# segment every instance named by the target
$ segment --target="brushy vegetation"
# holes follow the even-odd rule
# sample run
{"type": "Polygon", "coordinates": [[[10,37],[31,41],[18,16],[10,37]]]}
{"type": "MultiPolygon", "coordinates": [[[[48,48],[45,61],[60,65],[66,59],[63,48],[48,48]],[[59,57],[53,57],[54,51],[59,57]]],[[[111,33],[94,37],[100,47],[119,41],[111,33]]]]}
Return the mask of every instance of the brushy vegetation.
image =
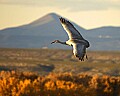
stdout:
{"type": "Polygon", "coordinates": [[[84,74],[74,75],[70,73],[58,74],[52,73],[48,75],[44,76],[40,76],[33,73],[28,72],[24,72],[8,71],[1,71],[0,74],[0,96],[120,96],[120,77],[116,77],[112,76],[113,77],[108,76],[104,76],[100,77],[96,75],[97,76],[90,76],[86,74],[84,74]]]}
{"type": "Polygon", "coordinates": [[[120,96],[120,50],[119,52],[89,51],[87,53],[89,59],[84,61],[85,62],[81,62],[73,56],[72,51],[68,50],[52,49],[10,49],[0,48],[0,96],[120,96]]]}
{"type": "Polygon", "coordinates": [[[72,51],[73,50],[69,50],[51,49],[18,49],[0,48],[0,71],[4,70],[8,71],[13,70],[21,71],[22,72],[26,71],[29,72],[35,72],[39,74],[40,75],[45,75],[51,73],[49,72],[60,73],[70,72],[74,74],[75,74],[83,72],[83,73],[87,73],[92,75],[96,74],[103,75],[120,76],[120,51],[113,52],[109,51],[108,52],[102,51],[87,51],[88,59],[83,62],[80,61],[73,56],[72,51]]]}

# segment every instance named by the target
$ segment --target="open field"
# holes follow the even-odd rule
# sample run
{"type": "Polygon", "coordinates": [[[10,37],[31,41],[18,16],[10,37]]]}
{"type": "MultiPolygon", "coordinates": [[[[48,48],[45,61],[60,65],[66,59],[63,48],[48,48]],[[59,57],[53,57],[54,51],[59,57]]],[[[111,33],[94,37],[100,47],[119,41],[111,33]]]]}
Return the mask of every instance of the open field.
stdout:
{"type": "Polygon", "coordinates": [[[115,52],[107,51],[109,52],[99,51],[89,51],[87,52],[88,58],[88,60],[82,61],[82,62],[75,58],[73,55],[71,50],[50,49],[10,49],[0,48],[0,71],[4,70],[7,71],[11,70],[15,70],[23,72],[34,72],[40,75],[44,75],[50,73],[50,72],[55,73],[63,73],[70,72],[74,74],[79,73],[86,73],[90,75],[105,75],[120,76],[120,50],[118,53],[117,51],[115,52]]]}
{"type": "Polygon", "coordinates": [[[68,50],[52,49],[10,49],[0,48],[0,96],[120,96],[120,52],[116,52],[92,51],[88,51],[87,54],[89,59],[82,62],[77,59],[72,55],[72,51],[68,50]]]}

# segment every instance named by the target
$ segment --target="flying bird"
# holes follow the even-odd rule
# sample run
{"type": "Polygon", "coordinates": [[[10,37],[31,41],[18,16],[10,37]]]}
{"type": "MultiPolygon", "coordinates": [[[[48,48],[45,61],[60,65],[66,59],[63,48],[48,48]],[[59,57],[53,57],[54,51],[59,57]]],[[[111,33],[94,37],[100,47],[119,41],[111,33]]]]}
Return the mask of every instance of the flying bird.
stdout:
{"type": "Polygon", "coordinates": [[[78,30],[74,27],[72,23],[65,19],[61,17],[62,18],[59,18],[61,23],[63,27],[67,33],[69,38],[69,40],[65,42],[62,42],[58,40],[53,41],[51,44],[56,43],[58,43],[68,45],[73,47],[73,52],[74,56],[78,58],[79,60],[84,61],[84,57],[85,55],[87,60],[88,58],[86,52],[86,47],[87,49],[90,45],[88,41],[83,38],[83,37],[78,30]]]}

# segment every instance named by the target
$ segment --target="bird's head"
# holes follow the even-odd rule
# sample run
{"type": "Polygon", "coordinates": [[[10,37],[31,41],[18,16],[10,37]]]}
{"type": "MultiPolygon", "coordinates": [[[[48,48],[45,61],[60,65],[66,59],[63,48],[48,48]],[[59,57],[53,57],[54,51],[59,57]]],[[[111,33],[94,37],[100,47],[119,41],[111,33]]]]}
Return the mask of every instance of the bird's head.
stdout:
{"type": "Polygon", "coordinates": [[[60,43],[60,41],[59,40],[55,40],[51,42],[51,44],[56,43],[60,43]]]}

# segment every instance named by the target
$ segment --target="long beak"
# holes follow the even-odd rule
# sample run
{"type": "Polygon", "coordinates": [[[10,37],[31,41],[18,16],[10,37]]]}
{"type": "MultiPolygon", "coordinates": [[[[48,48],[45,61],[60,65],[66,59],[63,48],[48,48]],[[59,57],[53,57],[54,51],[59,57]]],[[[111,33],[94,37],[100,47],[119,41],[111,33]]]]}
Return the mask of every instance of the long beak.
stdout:
{"type": "Polygon", "coordinates": [[[54,41],[50,43],[52,44],[56,42],[54,42],[54,41]]]}

